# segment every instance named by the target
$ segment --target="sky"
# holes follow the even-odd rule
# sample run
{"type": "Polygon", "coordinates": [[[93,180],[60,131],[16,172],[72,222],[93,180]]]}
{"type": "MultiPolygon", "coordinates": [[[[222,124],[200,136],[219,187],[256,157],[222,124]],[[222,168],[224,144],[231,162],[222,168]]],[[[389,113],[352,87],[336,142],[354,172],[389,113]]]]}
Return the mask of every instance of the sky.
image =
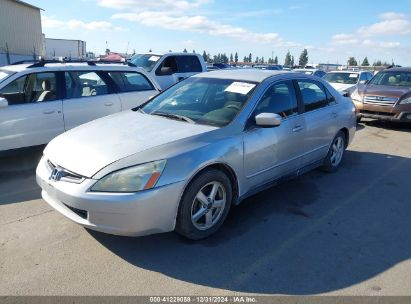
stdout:
{"type": "Polygon", "coordinates": [[[282,64],[288,49],[297,59],[304,48],[308,49],[309,63],[346,63],[348,58],[352,56],[361,62],[366,55],[370,62],[381,60],[403,65],[411,65],[411,0],[288,0],[153,0],[53,0],[26,0],[31,4],[41,7],[43,33],[50,38],[75,39],[87,41],[87,50],[99,54],[104,53],[106,46],[112,51],[124,53],[147,52],[151,49],[154,52],[181,51],[185,48],[202,54],[204,50],[212,55],[219,53],[239,53],[240,60],[249,53],[267,59],[274,54],[282,64]]]}

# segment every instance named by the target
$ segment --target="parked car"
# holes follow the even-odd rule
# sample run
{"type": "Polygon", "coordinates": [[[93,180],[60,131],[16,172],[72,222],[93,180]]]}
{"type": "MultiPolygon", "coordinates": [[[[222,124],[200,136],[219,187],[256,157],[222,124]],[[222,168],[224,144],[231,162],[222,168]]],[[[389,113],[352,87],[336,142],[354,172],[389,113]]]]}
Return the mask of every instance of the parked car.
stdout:
{"type": "Polygon", "coordinates": [[[164,232],[175,230],[189,239],[205,238],[218,230],[223,223],[232,204],[237,205],[247,197],[284,179],[299,175],[319,166],[332,173],[340,166],[346,148],[353,138],[356,128],[354,105],[351,100],[342,96],[326,82],[313,76],[277,71],[243,70],[226,70],[199,74],[177,84],[137,109],[88,123],[59,136],[49,143],[37,168],[37,181],[42,189],[42,196],[51,206],[70,219],[88,228],[112,234],[134,236],[164,232]]]}
{"type": "Polygon", "coordinates": [[[162,90],[164,90],[178,82],[196,74],[208,71],[202,55],[190,53],[168,53],[164,54],[156,53],[149,53],[147,54],[136,54],[129,60],[133,65],[144,68],[157,82],[162,90]]]}
{"type": "Polygon", "coordinates": [[[381,71],[372,78],[367,84],[360,86],[350,95],[357,109],[359,121],[363,117],[372,118],[382,120],[398,122],[411,122],[411,68],[394,68],[381,71]]]}
{"type": "Polygon", "coordinates": [[[281,70],[283,69],[281,65],[267,65],[261,64],[263,65],[254,65],[253,68],[263,70],[281,70]]]}
{"type": "Polygon", "coordinates": [[[372,79],[373,75],[371,71],[358,71],[354,72],[352,71],[333,71],[327,73],[323,78],[327,81],[338,91],[343,94],[348,93],[350,94],[354,91],[356,86],[360,84],[363,84],[372,79]]]}
{"type": "Polygon", "coordinates": [[[327,73],[322,70],[316,69],[295,69],[291,72],[302,73],[307,75],[311,75],[316,76],[321,78],[322,77],[327,73]]]}
{"type": "Polygon", "coordinates": [[[119,64],[97,64],[93,62],[83,63],[48,63],[44,61],[30,64],[19,64],[0,68],[0,151],[45,144],[58,135],[79,125],[104,116],[133,108],[145,102],[151,97],[158,94],[160,87],[146,71],[140,68],[134,68],[119,64]]]}

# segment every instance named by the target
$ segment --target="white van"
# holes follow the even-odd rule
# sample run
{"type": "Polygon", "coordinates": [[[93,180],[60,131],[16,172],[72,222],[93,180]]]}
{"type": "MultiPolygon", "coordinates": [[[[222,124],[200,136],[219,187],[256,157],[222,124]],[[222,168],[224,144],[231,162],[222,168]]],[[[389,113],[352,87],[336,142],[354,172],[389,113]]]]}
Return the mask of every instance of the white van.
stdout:
{"type": "Polygon", "coordinates": [[[157,82],[162,90],[164,90],[178,82],[196,74],[208,71],[202,55],[191,53],[168,53],[164,54],[154,53],[148,53],[146,54],[135,54],[129,61],[130,63],[138,67],[144,68],[157,82]]]}
{"type": "Polygon", "coordinates": [[[120,64],[99,64],[95,62],[76,63],[72,62],[52,62],[42,61],[36,63],[11,65],[0,68],[0,152],[20,148],[45,144],[58,135],[77,126],[95,119],[139,106],[158,93],[160,89],[158,85],[147,72],[143,69],[120,64]]]}

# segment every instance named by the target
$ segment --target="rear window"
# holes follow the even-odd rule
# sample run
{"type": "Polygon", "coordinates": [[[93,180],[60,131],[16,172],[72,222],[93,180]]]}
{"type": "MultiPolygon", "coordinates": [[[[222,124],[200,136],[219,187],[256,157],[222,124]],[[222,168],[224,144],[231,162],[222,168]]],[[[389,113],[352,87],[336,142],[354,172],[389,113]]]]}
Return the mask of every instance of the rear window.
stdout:
{"type": "Polygon", "coordinates": [[[196,72],[197,73],[202,72],[202,67],[200,62],[197,56],[176,56],[179,72],[184,73],[196,72]]]}
{"type": "Polygon", "coordinates": [[[152,84],[146,77],[141,74],[137,72],[110,72],[109,74],[120,90],[122,92],[146,91],[155,90],[152,84]]]}

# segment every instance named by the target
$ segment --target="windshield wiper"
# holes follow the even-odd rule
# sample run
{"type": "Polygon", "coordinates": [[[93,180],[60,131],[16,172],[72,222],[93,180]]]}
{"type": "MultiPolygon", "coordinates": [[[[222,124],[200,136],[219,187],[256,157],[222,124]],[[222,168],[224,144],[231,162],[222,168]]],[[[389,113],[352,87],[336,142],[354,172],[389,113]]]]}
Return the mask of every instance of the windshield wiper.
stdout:
{"type": "Polygon", "coordinates": [[[154,112],[150,114],[153,115],[155,115],[178,120],[187,122],[193,124],[195,124],[195,121],[185,116],[181,115],[174,114],[161,112],[154,112]]]}

